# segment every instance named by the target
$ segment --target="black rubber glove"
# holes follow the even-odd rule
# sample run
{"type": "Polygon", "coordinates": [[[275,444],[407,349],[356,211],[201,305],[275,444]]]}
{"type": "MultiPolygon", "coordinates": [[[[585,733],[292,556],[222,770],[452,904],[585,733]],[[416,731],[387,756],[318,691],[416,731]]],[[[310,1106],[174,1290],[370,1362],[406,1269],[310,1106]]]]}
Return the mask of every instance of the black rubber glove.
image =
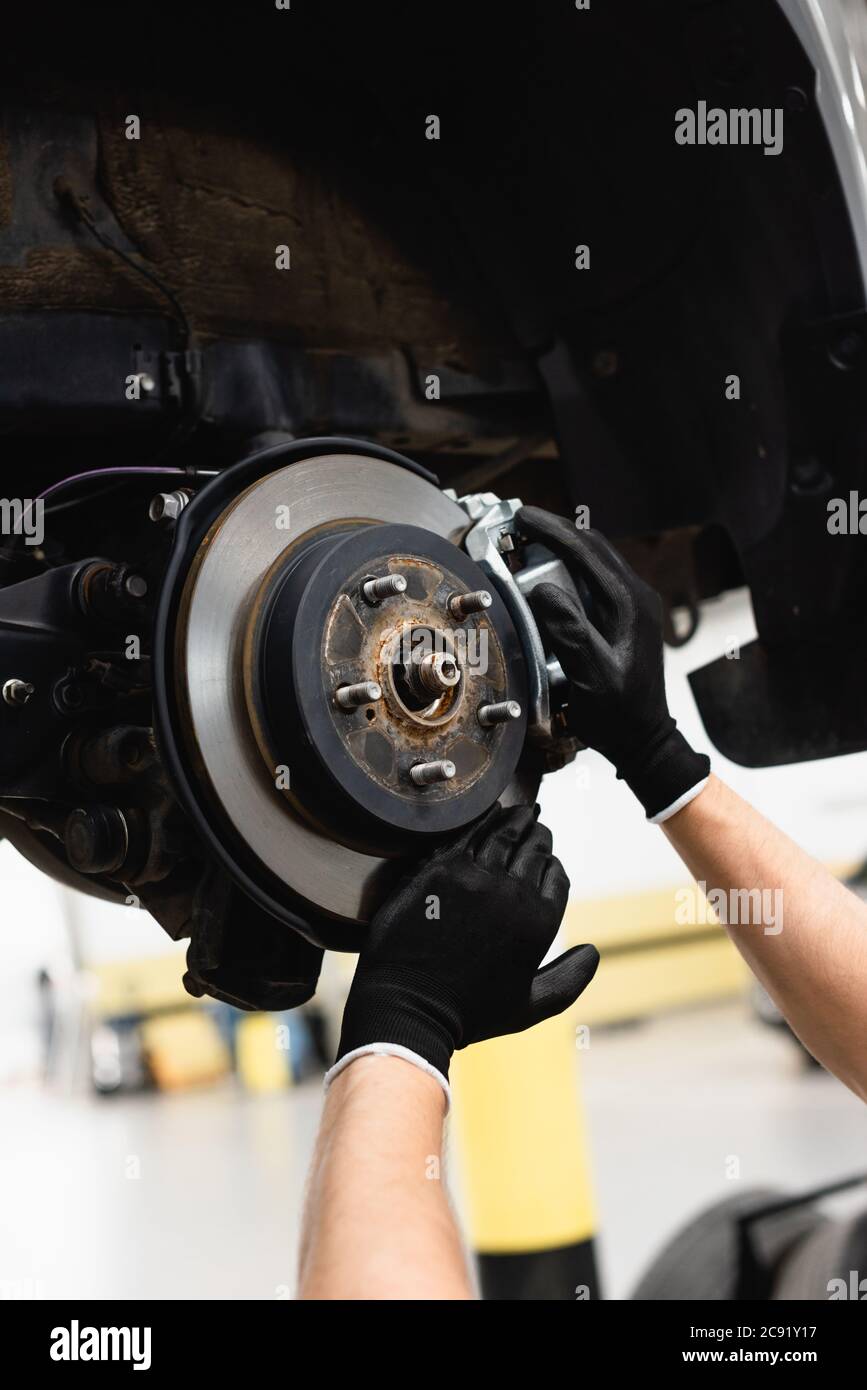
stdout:
{"type": "Polygon", "coordinates": [[[690,792],[707,780],[711,766],[708,757],[695,752],[677,728],[667,706],[663,664],[662,605],[660,598],[630,567],[599,532],[577,529],[572,522],[536,508],[524,507],[517,516],[520,530],[561,557],[577,585],[582,580],[590,597],[590,611],[572,595],[553,584],[539,584],[527,597],[541,632],[570,681],[569,726],[577,736],[608,759],[637,796],[650,820],[666,818],[690,792]]]}
{"type": "Polygon", "coordinates": [[[599,956],[593,945],[574,948],[540,970],[538,966],[554,940],[567,903],[569,881],[553,852],[550,832],[537,821],[538,808],[522,807],[505,810],[496,805],[468,830],[421,865],[376,914],[363,947],[345,1010],[337,1060],[380,1043],[410,1050],[446,1078],[453,1051],[479,1040],[521,1031],[566,1009],[581,993],[595,973],[599,956]]]}

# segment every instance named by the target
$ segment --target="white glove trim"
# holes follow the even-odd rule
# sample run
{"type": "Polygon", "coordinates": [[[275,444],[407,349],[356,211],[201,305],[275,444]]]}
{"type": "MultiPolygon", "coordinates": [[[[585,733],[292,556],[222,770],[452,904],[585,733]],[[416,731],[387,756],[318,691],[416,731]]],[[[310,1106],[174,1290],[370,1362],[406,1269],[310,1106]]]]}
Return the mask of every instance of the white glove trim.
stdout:
{"type": "Polygon", "coordinates": [[[649,823],[656,825],[660,825],[682,809],[698,796],[708,783],[710,777],[705,777],[692,788],[679,797],[676,801],[653,817],[648,817],[649,823]]]}
{"type": "Polygon", "coordinates": [[[431,1064],[424,1058],[402,1045],[381,1042],[363,1045],[345,1054],[324,1076],[324,1089],[327,1091],[334,1080],[351,1062],[364,1055],[389,1056],[396,1057],[411,1063],[436,1080],[443,1090],[446,1098],[446,1114],[451,1109],[451,1091],[447,1079],[431,1064]]]}

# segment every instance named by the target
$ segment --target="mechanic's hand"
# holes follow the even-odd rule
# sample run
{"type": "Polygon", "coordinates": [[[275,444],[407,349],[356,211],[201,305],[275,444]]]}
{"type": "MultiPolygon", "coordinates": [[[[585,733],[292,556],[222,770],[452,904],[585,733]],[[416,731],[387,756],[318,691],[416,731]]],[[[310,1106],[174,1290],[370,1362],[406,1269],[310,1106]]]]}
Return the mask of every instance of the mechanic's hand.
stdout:
{"type": "Polygon", "coordinates": [[[593,946],[574,947],[540,970],[538,966],[554,940],[567,903],[569,883],[561,864],[553,855],[551,833],[537,821],[538,808],[522,807],[505,810],[496,805],[468,830],[421,865],[376,914],[365,940],[345,1010],[337,1061],[360,1051],[413,1052],[446,1078],[452,1052],[473,1042],[525,1029],[564,1010],[577,999],[595,973],[599,955],[593,946]]]}
{"type": "Polygon", "coordinates": [[[569,724],[575,734],[610,760],[642,803],[649,819],[659,822],[673,814],[705,784],[710,768],[709,758],[694,751],[676,727],[667,707],[663,666],[662,606],[659,596],[630,567],[599,532],[577,529],[572,522],[533,507],[524,507],[517,516],[521,531],[562,557],[577,585],[582,580],[590,597],[592,617],[582,603],[552,583],[539,584],[527,597],[543,637],[559,660],[571,686],[569,724]]]}

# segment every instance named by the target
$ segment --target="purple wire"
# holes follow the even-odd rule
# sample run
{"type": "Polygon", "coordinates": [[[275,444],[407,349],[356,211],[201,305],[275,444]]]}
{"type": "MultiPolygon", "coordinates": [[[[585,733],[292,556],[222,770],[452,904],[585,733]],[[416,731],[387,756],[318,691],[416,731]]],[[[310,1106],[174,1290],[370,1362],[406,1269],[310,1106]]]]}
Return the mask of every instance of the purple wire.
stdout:
{"type": "Polygon", "coordinates": [[[179,467],[141,466],[131,465],[129,466],[118,466],[87,471],[71,476],[51,485],[38,494],[34,502],[44,499],[53,493],[81,480],[119,474],[182,474],[186,471],[179,467]]]}

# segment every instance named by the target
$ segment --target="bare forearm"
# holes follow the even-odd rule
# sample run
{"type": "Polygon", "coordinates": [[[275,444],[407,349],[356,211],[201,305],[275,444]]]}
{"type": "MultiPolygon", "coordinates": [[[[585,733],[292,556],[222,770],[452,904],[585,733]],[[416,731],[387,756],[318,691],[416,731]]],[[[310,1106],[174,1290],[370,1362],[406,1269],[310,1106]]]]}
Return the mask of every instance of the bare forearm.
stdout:
{"type": "Polygon", "coordinates": [[[360,1057],[336,1078],[329,1091],[310,1177],[300,1260],[299,1297],[303,1299],[467,1299],[473,1296],[461,1243],[440,1172],[445,1098],[439,1083],[411,1064],[395,1057],[360,1057]]]}
{"type": "Polygon", "coordinates": [[[690,804],[664,824],[663,830],[696,879],[705,884],[713,907],[713,890],[722,890],[732,909],[726,915],[729,935],[807,1048],[861,1097],[867,1100],[867,945],[867,907],[824,868],[714,776],[704,791],[690,804]],[[750,902],[745,893],[753,892],[752,904],[764,903],[759,921],[736,910],[750,902]]]}

